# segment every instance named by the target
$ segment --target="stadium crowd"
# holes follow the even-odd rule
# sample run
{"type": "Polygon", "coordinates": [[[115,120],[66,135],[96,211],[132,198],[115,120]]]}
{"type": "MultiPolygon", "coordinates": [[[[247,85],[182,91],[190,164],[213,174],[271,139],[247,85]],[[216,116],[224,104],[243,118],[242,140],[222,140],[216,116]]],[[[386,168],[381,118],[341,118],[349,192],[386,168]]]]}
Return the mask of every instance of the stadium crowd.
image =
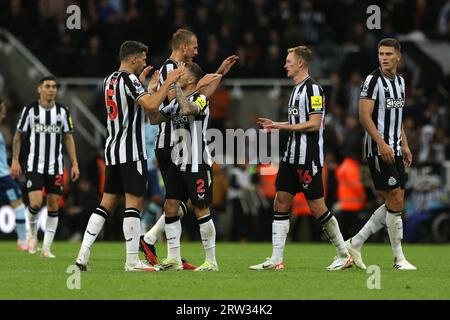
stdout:
{"type": "MultiPolygon", "coordinates": [[[[177,28],[186,27],[197,33],[200,53],[196,60],[206,72],[213,72],[224,58],[232,54],[239,55],[239,62],[229,74],[229,78],[285,78],[285,72],[283,68],[286,49],[295,44],[308,44],[315,52],[315,59],[310,66],[311,72],[316,80],[329,79],[331,84],[324,86],[327,99],[327,109],[325,139],[327,166],[327,205],[340,215],[344,238],[354,234],[377,205],[377,196],[373,190],[366,165],[362,161],[363,132],[358,122],[358,106],[361,82],[377,65],[377,44],[379,39],[420,30],[430,38],[450,40],[450,1],[401,0],[379,1],[330,0],[314,1],[263,0],[245,1],[128,0],[64,1],[40,0],[30,1],[13,0],[0,2],[0,26],[9,30],[16,36],[58,77],[103,77],[117,66],[116,57],[110,52],[117,52],[120,45],[126,39],[138,40],[150,45],[150,64],[160,65],[169,54],[168,44],[171,35],[177,28]],[[340,198],[346,179],[354,179],[359,183],[360,206],[347,209],[340,198]],[[360,16],[367,16],[366,9],[369,4],[378,4],[382,10],[382,29],[368,32],[360,16]],[[66,29],[66,7],[71,4],[78,4],[82,10],[81,30],[70,31],[66,29]]],[[[218,222],[218,239],[239,241],[270,240],[271,207],[274,194],[272,177],[259,175],[260,168],[248,165],[232,166],[216,166],[214,170],[214,208],[218,222]]],[[[431,76],[424,69],[419,78],[414,71],[416,67],[406,53],[398,71],[407,81],[405,128],[416,166],[427,165],[437,168],[445,160],[450,159],[449,101],[441,96],[433,83],[427,81],[431,76]]],[[[81,236],[88,218],[98,200],[102,163],[98,158],[98,167],[81,163],[82,179],[75,184],[67,187],[62,225],[58,237],[67,238],[81,236]]],[[[221,87],[211,99],[212,111],[211,126],[221,129],[234,126],[230,119],[230,108],[233,98],[226,88],[221,87]]],[[[292,229],[292,240],[320,240],[320,229],[304,207],[304,199],[298,199],[293,209],[298,217],[298,227],[292,229]]],[[[121,236],[121,217],[115,216],[106,228],[104,238],[115,239],[121,236]]],[[[194,218],[187,217],[183,222],[187,227],[186,238],[199,239],[194,218]]],[[[288,95],[283,91],[279,98],[278,121],[285,121],[288,95]]],[[[5,137],[10,143],[14,128],[1,128],[11,133],[5,137]]],[[[412,185],[409,192],[418,192],[419,186],[412,185]]]]}

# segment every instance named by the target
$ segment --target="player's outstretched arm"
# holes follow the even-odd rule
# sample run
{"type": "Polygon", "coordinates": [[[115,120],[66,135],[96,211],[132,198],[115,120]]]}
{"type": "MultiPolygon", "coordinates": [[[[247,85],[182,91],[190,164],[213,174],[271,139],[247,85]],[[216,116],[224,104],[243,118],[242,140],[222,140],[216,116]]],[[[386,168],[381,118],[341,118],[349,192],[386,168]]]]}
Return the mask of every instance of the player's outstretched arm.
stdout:
{"type": "Polygon", "coordinates": [[[188,101],[184,93],[177,83],[176,85],[175,83],[176,98],[180,108],[182,114],[185,115],[195,115],[199,114],[200,110],[198,105],[196,103],[188,101]]]}
{"type": "Polygon", "coordinates": [[[320,129],[321,124],[322,120],[322,114],[311,114],[309,120],[305,122],[297,124],[281,123],[275,123],[266,126],[266,129],[272,130],[275,129],[291,131],[304,132],[312,132],[319,131],[320,129]]]}
{"type": "Polygon", "coordinates": [[[196,89],[202,94],[209,98],[209,97],[213,95],[221,81],[222,77],[222,75],[217,73],[213,74],[206,74],[197,84],[196,89]]]}
{"type": "Polygon", "coordinates": [[[16,178],[21,175],[21,166],[19,160],[19,158],[21,146],[22,135],[20,131],[16,131],[14,136],[13,139],[13,151],[11,168],[10,173],[13,178],[16,178]]]}
{"type": "Polygon", "coordinates": [[[365,99],[360,99],[359,108],[359,117],[361,125],[377,144],[379,148],[380,153],[382,160],[388,163],[394,162],[394,151],[383,139],[380,135],[372,119],[372,115],[375,103],[375,100],[365,99]]]}
{"type": "Polygon", "coordinates": [[[184,72],[184,68],[179,68],[174,70],[169,73],[165,82],[161,85],[160,90],[153,94],[146,94],[140,97],[136,102],[143,107],[147,115],[150,113],[157,111],[161,103],[163,102],[167,95],[171,84],[175,83],[182,75],[184,72]]]}
{"type": "Polygon", "coordinates": [[[65,145],[70,158],[72,164],[71,173],[71,177],[72,181],[75,181],[79,179],[80,173],[77,159],[76,150],[74,139],[72,134],[71,133],[67,133],[64,137],[65,145]]]}

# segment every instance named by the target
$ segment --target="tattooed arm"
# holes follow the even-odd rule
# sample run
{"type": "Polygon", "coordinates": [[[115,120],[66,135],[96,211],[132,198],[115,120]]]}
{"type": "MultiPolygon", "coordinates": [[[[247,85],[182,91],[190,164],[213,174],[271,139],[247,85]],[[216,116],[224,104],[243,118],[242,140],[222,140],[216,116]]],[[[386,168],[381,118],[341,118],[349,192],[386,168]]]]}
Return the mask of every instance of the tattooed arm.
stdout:
{"type": "Polygon", "coordinates": [[[196,115],[200,113],[199,107],[196,103],[192,102],[189,102],[186,97],[182,90],[177,83],[176,85],[175,83],[176,98],[180,108],[182,114],[185,115],[196,115]]]}

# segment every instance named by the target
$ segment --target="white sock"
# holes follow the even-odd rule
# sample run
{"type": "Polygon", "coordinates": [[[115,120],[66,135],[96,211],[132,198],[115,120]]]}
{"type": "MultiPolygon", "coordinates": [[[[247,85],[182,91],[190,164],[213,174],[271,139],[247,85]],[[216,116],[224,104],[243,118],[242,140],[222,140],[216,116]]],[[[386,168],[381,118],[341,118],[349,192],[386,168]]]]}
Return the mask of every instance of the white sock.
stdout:
{"type": "Polygon", "coordinates": [[[46,222],[46,227],[44,235],[43,245],[42,250],[45,251],[50,251],[51,246],[53,242],[55,234],[57,229],[59,217],[58,216],[58,212],[48,212],[48,214],[46,222]]]}
{"type": "Polygon", "coordinates": [[[209,214],[199,219],[199,226],[201,238],[204,247],[205,253],[205,259],[215,264],[217,264],[215,253],[216,239],[216,232],[215,227],[210,215],[209,214]]]}
{"type": "Polygon", "coordinates": [[[140,231],[140,212],[135,209],[129,209],[131,208],[125,210],[123,222],[123,231],[126,243],[126,263],[131,266],[139,263],[138,251],[139,247],[140,231]]]}
{"type": "Polygon", "coordinates": [[[401,212],[391,212],[387,209],[386,219],[386,223],[390,240],[393,253],[394,260],[395,262],[400,261],[405,259],[402,249],[401,245],[401,241],[403,237],[403,225],[401,216],[401,212]]]}
{"type": "Polygon", "coordinates": [[[28,219],[30,228],[30,231],[32,238],[36,238],[37,236],[37,224],[39,219],[39,215],[40,209],[34,209],[30,207],[28,207],[27,214],[28,219]]]}
{"type": "Polygon", "coordinates": [[[279,213],[275,212],[274,216],[281,215],[285,219],[281,220],[273,220],[272,227],[272,241],[273,249],[271,259],[271,261],[275,263],[279,263],[283,261],[284,250],[286,241],[290,226],[289,213],[279,213]]]}
{"type": "Polygon", "coordinates": [[[144,236],[144,240],[149,244],[153,245],[157,242],[158,238],[160,238],[165,230],[165,215],[164,212],[155,224],[144,236]]]}
{"type": "Polygon", "coordinates": [[[344,242],[343,237],[340,231],[338,221],[329,211],[323,215],[318,219],[321,224],[325,234],[326,234],[330,241],[336,248],[338,256],[342,258],[347,257],[349,254],[344,242]]]}
{"type": "Polygon", "coordinates": [[[371,235],[376,233],[384,227],[386,222],[386,207],[384,203],[372,214],[370,218],[359,232],[355,236],[351,238],[351,246],[359,250],[365,242],[371,235]]]}
{"type": "Polygon", "coordinates": [[[172,222],[174,218],[166,218],[165,229],[167,241],[168,251],[168,258],[174,258],[177,262],[181,263],[180,242],[182,229],[181,224],[179,217],[174,217],[179,219],[175,220],[177,221],[172,222]]]}
{"type": "Polygon", "coordinates": [[[80,257],[90,250],[91,247],[100,233],[109,214],[107,210],[102,207],[98,207],[95,211],[90,217],[88,224],[85,231],[82,243],[78,257],[80,257]]]}

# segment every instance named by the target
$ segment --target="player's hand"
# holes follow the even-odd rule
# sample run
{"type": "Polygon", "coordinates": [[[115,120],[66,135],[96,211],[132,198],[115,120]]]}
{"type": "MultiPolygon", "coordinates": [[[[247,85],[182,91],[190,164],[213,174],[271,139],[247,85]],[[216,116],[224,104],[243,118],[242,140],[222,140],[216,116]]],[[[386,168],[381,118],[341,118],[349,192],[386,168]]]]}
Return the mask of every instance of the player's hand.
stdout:
{"type": "Polygon", "coordinates": [[[177,82],[182,75],[183,75],[185,70],[183,64],[183,66],[169,72],[167,76],[166,81],[167,82],[170,84],[177,82]]]}
{"type": "Polygon", "coordinates": [[[159,82],[160,78],[160,74],[159,70],[156,70],[153,74],[150,81],[148,85],[148,92],[153,93],[154,93],[158,90],[157,89],[159,82]]]}
{"type": "Polygon", "coordinates": [[[18,160],[13,160],[11,166],[10,173],[13,178],[16,178],[20,176],[21,174],[21,166],[18,160]]]}
{"type": "Polygon", "coordinates": [[[228,57],[222,62],[222,63],[217,72],[218,73],[222,75],[226,75],[234,64],[239,60],[239,57],[237,55],[233,55],[228,57]]]}
{"type": "Polygon", "coordinates": [[[383,161],[387,163],[394,163],[395,161],[395,156],[394,151],[388,144],[384,143],[383,144],[379,146],[380,155],[383,161]]]}
{"type": "Polygon", "coordinates": [[[257,123],[258,125],[264,129],[266,129],[266,126],[274,124],[273,123],[273,121],[269,119],[265,118],[258,118],[257,123]]]}
{"type": "Polygon", "coordinates": [[[145,82],[146,78],[150,72],[153,68],[153,66],[149,65],[151,66],[149,66],[145,68],[144,68],[139,77],[140,82],[143,83],[145,82]]]}
{"type": "Polygon", "coordinates": [[[412,154],[408,146],[402,146],[403,161],[405,166],[407,168],[411,166],[412,162],[412,154]]]}
{"type": "Polygon", "coordinates": [[[74,183],[77,179],[78,181],[79,175],[80,177],[80,172],[78,167],[78,163],[73,163],[72,165],[71,174],[71,178],[74,183]]]}

